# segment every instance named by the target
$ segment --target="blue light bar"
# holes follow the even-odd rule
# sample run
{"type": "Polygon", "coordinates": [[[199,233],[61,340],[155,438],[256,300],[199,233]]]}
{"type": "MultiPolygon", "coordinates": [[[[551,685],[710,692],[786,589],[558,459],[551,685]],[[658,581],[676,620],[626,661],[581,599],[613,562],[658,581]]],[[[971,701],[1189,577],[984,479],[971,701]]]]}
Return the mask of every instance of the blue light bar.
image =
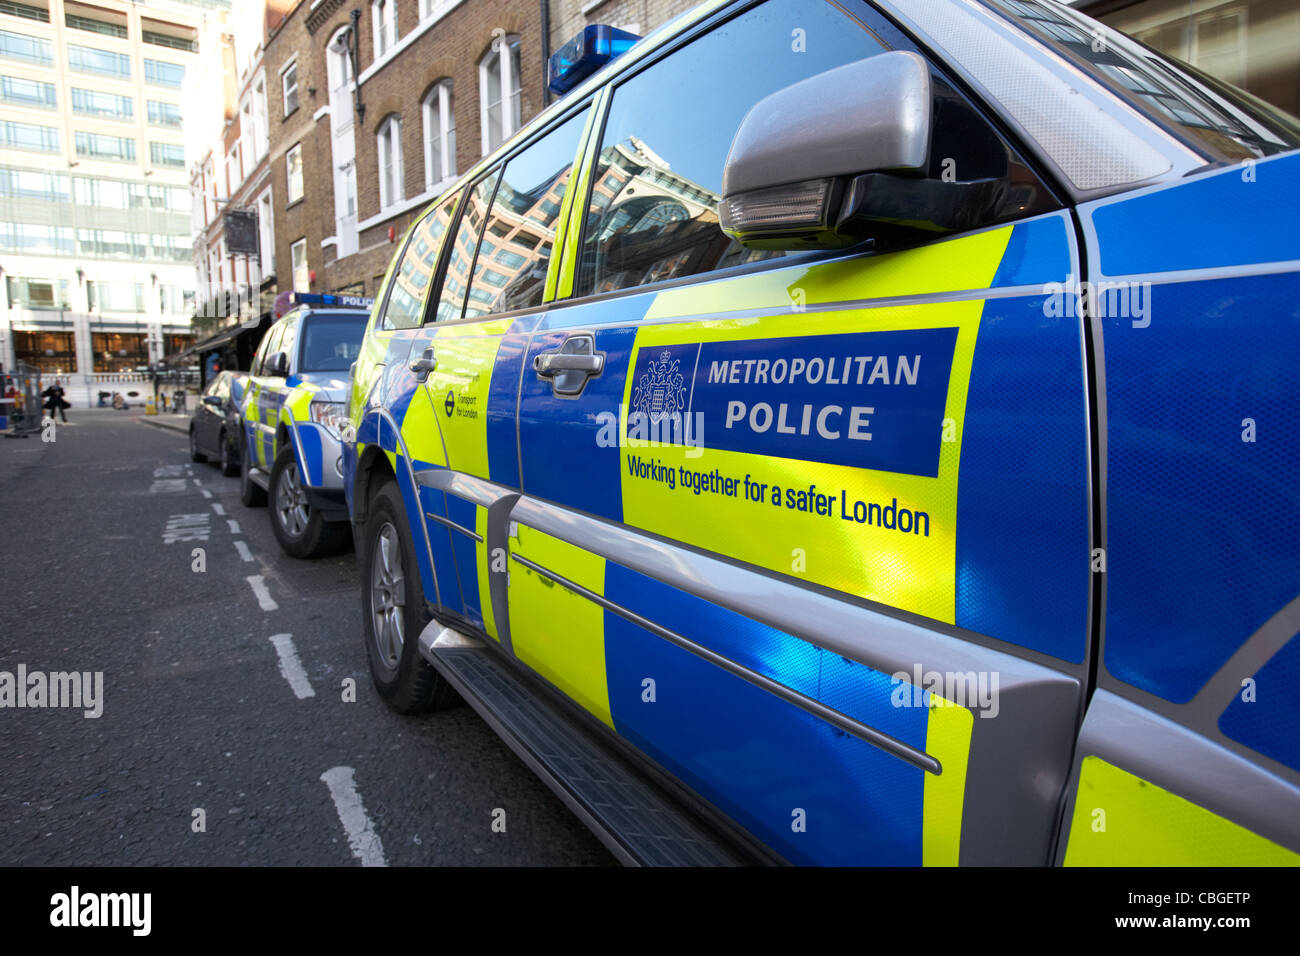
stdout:
{"type": "Polygon", "coordinates": [[[625,52],[641,38],[637,35],[606,25],[590,25],[561,47],[550,57],[548,71],[548,85],[551,91],[558,94],[565,94],[606,63],[625,52]]]}
{"type": "Polygon", "coordinates": [[[285,291],[277,295],[273,310],[275,318],[280,317],[296,306],[335,306],[345,308],[371,309],[374,302],[374,298],[351,295],[310,293],[285,291]]]}

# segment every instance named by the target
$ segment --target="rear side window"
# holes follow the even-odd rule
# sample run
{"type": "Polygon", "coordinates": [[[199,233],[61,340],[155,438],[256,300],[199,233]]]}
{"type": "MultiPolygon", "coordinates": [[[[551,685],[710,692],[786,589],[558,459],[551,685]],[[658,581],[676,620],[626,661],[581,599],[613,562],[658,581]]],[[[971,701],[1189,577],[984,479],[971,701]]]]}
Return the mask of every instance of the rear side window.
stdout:
{"type": "Polygon", "coordinates": [[[541,305],[561,203],[573,172],[573,162],[587,115],[585,109],[508,161],[487,220],[487,232],[481,240],[464,316],[471,317],[541,305]]]}
{"type": "Polygon", "coordinates": [[[394,273],[380,325],[381,329],[405,329],[417,327],[423,322],[423,307],[428,285],[433,275],[443,236],[450,225],[459,193],[428,214],[417,223],[403,252],[401,261],[394,273]]]}
{"type": "Polygon", "coordinates": [[[277,352],[283,329],[283,324],[275,324],[268,332],[261,349],[255,369],[255,374],[261,375],[265,373],[265,363],[267,358],[277,352]]]}
{"type": "Polygon", "coordinates": [[[479,232],[501,171],[497,170],[486,176],[473,187],[462,215],[449,251],[445,276],[435,314],[435,321],[447,321],[461,318],[464,309],[470,274],[476,253],[479,232]]]}
{"type": "Polygon", "coordinates": [[[782,253],[746,250],[721,232],[716,211],[725,161],[735,132],[747,111],[762,97],[815,74],[883,52],[888,48],[866,25],[825,0],[771,0],[710,32],[614,89],[593,181],[575,295],[603,292],[705,272],[782,253]]]}

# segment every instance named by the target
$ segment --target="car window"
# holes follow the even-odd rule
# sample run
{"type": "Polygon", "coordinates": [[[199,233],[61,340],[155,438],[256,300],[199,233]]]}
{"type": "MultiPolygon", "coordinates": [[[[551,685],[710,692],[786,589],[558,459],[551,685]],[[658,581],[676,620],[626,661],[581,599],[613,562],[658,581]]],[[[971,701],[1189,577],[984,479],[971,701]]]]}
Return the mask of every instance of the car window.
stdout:
{"type": "Polygon", "coordinates": [[[748,251],[721,232],[716,211],[726,157],[736,130],[747,111],[763,97],[810,76],[887,50],[885,44],[859,20],[845,15],[839,7],[823,0],[772,0],[718,27],[615,88],[608,114],[591,192],[575,295],[608,291],[709,271],[782,253],[748,251]]]}
{"type": "Polygon", "coordinates": [[[312,314],[304,320],[301,332],[302,342],[298,368],[299,372],[347,372],[360,353],[360,347],[369,313],[324,312],[312,314]]]}
{"type": "Polygon", "coordinates": [[[561,204],[573,171],[573,162],[587,117],[585,108],[507,162],[487,220],[487,234],[481,239],[464,315],[470,317],[537,306],[542,303],[546,276],[561,204]]]}
{"type": "Polygon", "coordinates": [[[380,329],[404,329],[417,327],[422,323],[424,304],[428,286],[435,269],[443,238],[453,216],[460,194],[457,193],[421,219],[415,226],[402,255],[402,259],[391,280],[380,329]]]}
{"type": "Polygon", "coordinates": [[[500,175],[499,169],[488,174],[473,187],[458,226],[448,257],[445,275],[434,317],[436,321],[447,321],[461,318],[464,312],[470,274],[478,249],[478,239],[486,212],[500,175]]]}
{"type": "Polygon", "coordinates": [[[287,360],[287,368],[293,370],[294,347],[297,337],[298,321],[291,320],[285,323],[280,341],[276,344],[276,351],[285,353],[287,360]]]}
{"type": "Polygon", "coordinates": [[[283,329],[282,324],[275,324],[268,332],[263,342],[255,367],[255,374],[260,375],[266,374],[265,364],[268,357],[278,351],[278,345],[283,329]]]}

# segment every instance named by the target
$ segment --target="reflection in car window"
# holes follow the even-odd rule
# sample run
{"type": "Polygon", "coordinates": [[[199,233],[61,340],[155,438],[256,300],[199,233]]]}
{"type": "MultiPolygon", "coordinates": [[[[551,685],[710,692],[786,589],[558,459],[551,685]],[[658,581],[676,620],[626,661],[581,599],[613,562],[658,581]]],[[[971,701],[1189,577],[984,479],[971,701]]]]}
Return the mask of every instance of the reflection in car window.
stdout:
{"type": "Polygon", "coordinates": [[[438,258],[442,238],[450,223],[459,194],[449,199],[417,223],[404,252],[401,263],[394,276],[381,327],[385,329],[402,329],[418,327],[422,323],[424,298],[438,258]]]}
{"type": "Polygon", "coordinates": [[[346,372],[359,355],[361,342],[368,318],[366,313],[318,313],[310,316],[303,322],[299,372],[346,372]]]}
{"type": "Polygon", "coordinates": [[[462,215],[453,244],[453,250],[451,254],[435,317],[435,321],[447,321],[461,318],[464,308],[469,271],[474,258],[479,230],[501,171],[497,170],[489,174],[474,187],[469,197],[466,212],[462,215]]]}
{"type": "Polygon", "coordinates": [[[824,0],[771,0],[701,37],[615,89],[605,129],[589,207],[576,295],[608,291],[720,269],[782,253],[747,250],[721,232],[716,210],[726,158],[733,136],[745,114],[760,98],[810,76],[884,51],[886,47],[865,25],[824,0]]]}
{"type": "Polygon", "coordinates": [[[481,241],[465,316],[470,317],[540,305],[561,202],[573,171],[573,160],[587,115],[585,109],[508,161],[488,219],[488,231],[495,239],[481,241]]]}
{"type": "Polygon", "coordinates": [[[1031,31],[1106,86],[1123,96],[1153,119],[1179,133],[1210,156],[1231,161],[1273,154],[1300,146],[1300,122],[1246,92],[1208,76],[1175,59],[1146,47],[1113,29],[1059,5],[1030,0],[995,0],[996,5],[1023,27],[1031,31]]]}

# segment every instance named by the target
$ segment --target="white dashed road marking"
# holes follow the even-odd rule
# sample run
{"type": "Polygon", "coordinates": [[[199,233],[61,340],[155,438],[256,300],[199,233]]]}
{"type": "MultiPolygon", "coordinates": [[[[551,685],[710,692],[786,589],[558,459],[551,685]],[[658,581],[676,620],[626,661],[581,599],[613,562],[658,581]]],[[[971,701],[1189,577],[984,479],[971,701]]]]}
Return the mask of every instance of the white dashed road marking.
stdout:
{"type": "Polygon", "coordinates": [[[262,610],[268,612],[278,610],[278,605],[272,598],[261,575],[253,575],[246,578],[256,596],[262,610]]]}
{"type": "Polygon", "coordinates": [[[201,489],[201,493],[205,499],[209,499],[212,497],[212,493],[205,489],[201,489]]]}
{"type": "Polygon", "coordinates": [[[293,644],[290,633],[272,635],[270,639],[277,651],[280,671],[298,698],[302,700],[316,695],[308,679],[304,668],[293,644]]]}
{"type": "Polygon", "coordinates": [[[231,534],[237,535],[241,533],[239,523],[233,519],[228,519],[228,526],[231,534]]]}
{"type": "Polygon", "coordinates": [[[216,515],[220,516],[224,516],[225,514],[224,508],[221,504],[217,503],[213,503],[211,507],[216,515]]]}
{"type": "Polygon", "coordinates": [[[234,545],[242,560],[246,562],[253,562],[253,555],[245,542],[241,541],[234,541],[234,545]]]}
{"type": "Polygon", "coordinates": [[[328,787],[341,821],[347,834],[352,855],[360,861],[362,866],[387,866],[379,836],[375,831],[362,803],[354,781],[354,769],[349,767],[335,767],[322,774],[321,779],[328,787]]]}

